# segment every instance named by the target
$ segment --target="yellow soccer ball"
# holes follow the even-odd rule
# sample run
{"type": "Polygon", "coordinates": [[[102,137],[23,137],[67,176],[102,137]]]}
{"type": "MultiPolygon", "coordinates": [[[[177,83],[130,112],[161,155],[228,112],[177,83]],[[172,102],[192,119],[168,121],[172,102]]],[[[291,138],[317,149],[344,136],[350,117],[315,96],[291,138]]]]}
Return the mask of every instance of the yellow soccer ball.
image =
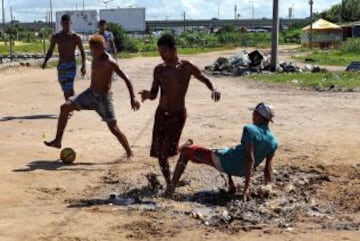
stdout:
{"type": "Polygon", "coordinates": [[[76,155],[76,154],[75,150],[69,147],[61,149],[60,158],[64,164],[71,164],[75,161],[76,155]]]}

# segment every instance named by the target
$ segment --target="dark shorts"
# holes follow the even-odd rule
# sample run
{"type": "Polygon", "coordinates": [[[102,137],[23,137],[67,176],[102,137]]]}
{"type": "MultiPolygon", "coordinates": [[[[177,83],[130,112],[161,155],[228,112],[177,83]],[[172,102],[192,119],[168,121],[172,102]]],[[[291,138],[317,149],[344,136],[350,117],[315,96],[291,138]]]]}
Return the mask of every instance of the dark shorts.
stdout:
{"type": "Polygon", "coordinates": [[[109,122],[112,121],[116,121],[115,115],[114,112],[112,96],[112,92],[109,92],[104,94],[100,94],[96,93],[91,89],[89,88],[75,97],[71,97],[70,99],[75,105],[78,110],[83,110],[81,109],[90,110],[94,110],[101,116],[103,121],[109,122]]]}
{"type": "Polygon", "coordinates": [[[187,147],[187,151],[189,159],[193,162],[195,163],[199,163],[206,164],[210,166],[214,166],[213,157],[212,159],[213,150],[199,146],[195,145],[190,145],[192,146],[187,147]]]}
{"type": "Polygon", "coordinates": [[[74,61],[72,62],[67,62],[59,63],[57,67],[58,73],[58,80],[61,86],[63,91],[72,91],[74,88],[74,81],[76,74],[76,62],[74,61]]]}
{"type": "Polygon", "coordinates": [[[152,143],[151,147],[150,156],[160,158],[165,158],[173,156],[177,154],[177,152],[179,141],[186,119],[186,111],[174,112],[169,112],[162,109],[159,106],[156,111],[154,125],[153,130],[152,143]]]}

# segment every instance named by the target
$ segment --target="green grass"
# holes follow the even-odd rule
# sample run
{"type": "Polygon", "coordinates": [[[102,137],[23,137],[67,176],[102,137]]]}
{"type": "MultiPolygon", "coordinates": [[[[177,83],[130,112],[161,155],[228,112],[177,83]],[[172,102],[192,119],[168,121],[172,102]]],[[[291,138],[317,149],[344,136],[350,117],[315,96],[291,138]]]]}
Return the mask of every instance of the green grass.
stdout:
{"type": "Polygon", "coordinates": [[[309,54],[308,55],[295,57],[295,59],[306,62],[305,61],[306,57],[314,60],[313,64],[323,65],[336,66],[347,66],[353,61],[359,61],[359,54],[353,53],[347,53],[337,50],[316,50],[309,54]]]}
{"type": "Polygon", "coordinates": [[[179,54],[186,55],[192,55],[202,53],[207,53],[211,52],[227,50],[231,49],[235,49],[236,47],[232,45],[228,45],[223,47],[207,48],[200,48],[202,47],[194,48],[181,48],[178,50],[179,54]]]}
{"type": "MultiPolygon", "coordinates": [[[[41,43],[32,43],[16,42],[14,46],[14,52],[15,54],[24,53],[34,53],[42,54],[43,52],[43,44],[41,43]]],[[[5,45],[2,41],[2,43],[0,43],[0,55],[9,55],[9,44],[5,45]]]]}
{"type": "MultiPolygon", "coordinates": [[[[197,54],[204,53],[219,51],[232,49],[236,48],[233,46],[224,46],[226,47],[206,48],[178,48],[178,54],[183,55],[193,55],[197,54]]],[[[130,53],[126,52],[122,52],[119,54],[121,59],[122,58],[143,57],[154,57],[159,56],[159,55],[158,51],[145,51],[147,52],[130,53]]]]}
{"type": "Polygon", "coordinates": [[[324,88],[324,89],[336,86],[342,90],[347,91],[354,91],[354,89],[360,87],[360,79],[357,72],[329,72],[327,73],[291,73],[285,74],[283,73],[255,75],[248,76],[245,78],[250,78],[254,80],[262,81],[268,83],[287,83],[298,86],[308,88],[324,88]]]}

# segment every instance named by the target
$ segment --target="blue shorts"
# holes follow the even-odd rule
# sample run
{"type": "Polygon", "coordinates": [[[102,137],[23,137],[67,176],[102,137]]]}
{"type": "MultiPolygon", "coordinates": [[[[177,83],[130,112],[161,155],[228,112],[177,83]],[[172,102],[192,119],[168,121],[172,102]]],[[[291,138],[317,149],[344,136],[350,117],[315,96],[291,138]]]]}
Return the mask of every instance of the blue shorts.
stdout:
{"type": "Polygon", "coordinates": [[[63,91],[72,91],[74,88],[74,81],[76,74],[76,62],[74,61],[70,62],[67,62],[59,63],[57,67],[58,73],[58,80],[61,86],[63,91]]]}
{"type": "Polygon", "coordinates": [[[70,98],[70,101],[75,104],[76,108],[79,110],[94,110],[101,116],[103,121],[107,122],[116,121],[113,105],[112,92],[110,92],[102,94],[95,93],[92,89],[89,88],[78,95],[78,96],[70,98]]]}

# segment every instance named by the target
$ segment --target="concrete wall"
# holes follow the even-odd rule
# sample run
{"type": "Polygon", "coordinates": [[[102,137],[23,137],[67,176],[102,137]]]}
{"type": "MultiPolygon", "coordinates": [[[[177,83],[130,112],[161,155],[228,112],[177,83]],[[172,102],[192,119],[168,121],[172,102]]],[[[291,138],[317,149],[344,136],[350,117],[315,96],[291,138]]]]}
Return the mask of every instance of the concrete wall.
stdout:
{"type": "Polygon", "coordinates": [[[100,12],[100,19],[103,19],[107,21],[107,22],[111,22],[116,23],[122,26],[126,31],[131,32],[144,32],[146,28],[145,15],[145,8],[121,8],[117,9],[101,9],[100,12]]]}

